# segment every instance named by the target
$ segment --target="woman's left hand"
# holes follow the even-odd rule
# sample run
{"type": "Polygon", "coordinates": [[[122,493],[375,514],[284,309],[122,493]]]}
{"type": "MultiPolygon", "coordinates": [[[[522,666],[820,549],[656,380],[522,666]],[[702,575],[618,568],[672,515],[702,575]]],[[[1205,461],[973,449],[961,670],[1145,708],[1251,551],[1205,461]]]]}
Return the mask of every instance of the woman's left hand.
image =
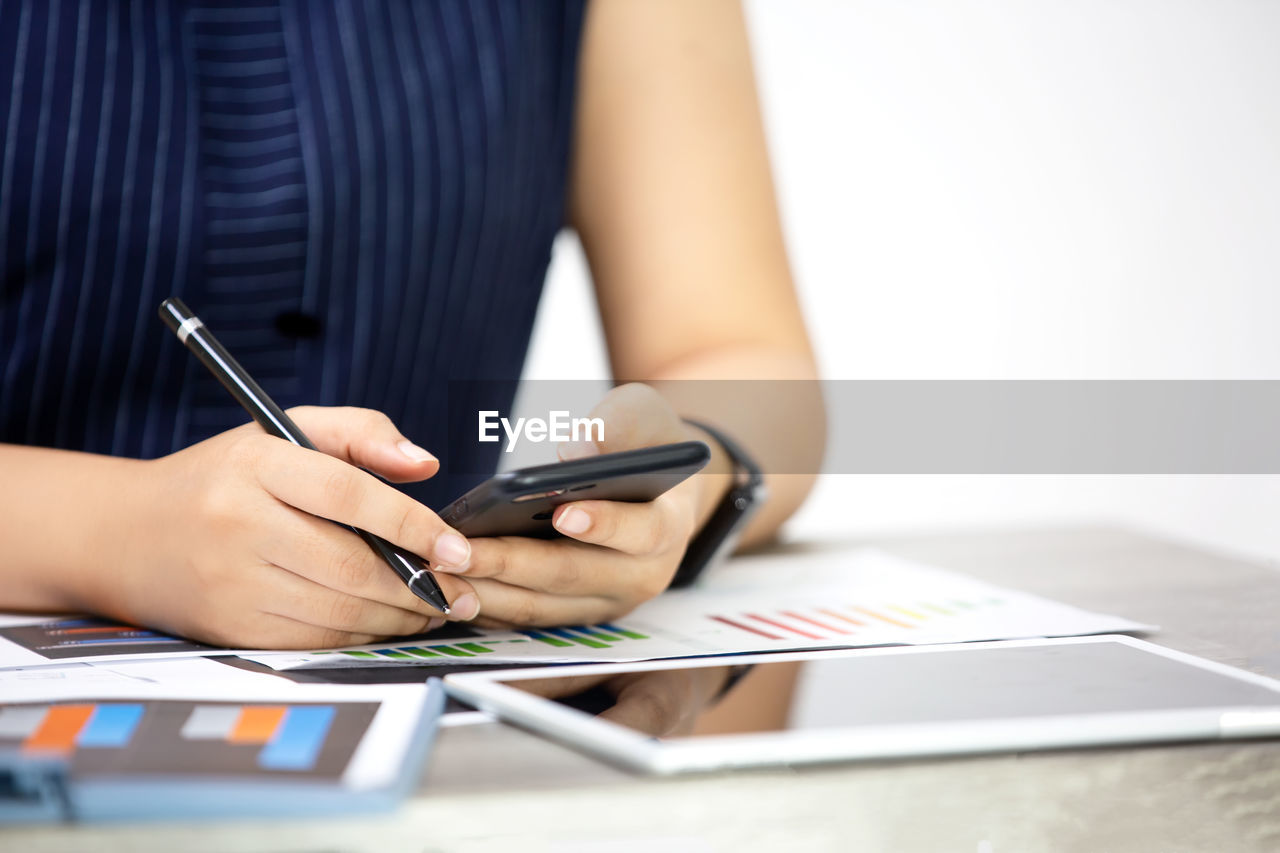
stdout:
{"type": "MultiPolygon", "coordinates": [[[[469,566],[462,570],[440,567],[437,571],[456,572],[470,581],[482,605],[476,625],[491,627],[595,624],[623,615],[667,588],[704,513],[728,487],[727,476],[703,473],[692,477],[650,502],[636,503],[595,500],[578,501],[558,506],[552,521],[564,536],[549,540],[510,536],[471,539],[472,555],[469,566]]],[[[590,414],[605,421],[604,441],[561,446],[562,459],[619,451],[707,437],[682,421],[664,398],[647,385],[629,384],[613,389],[590,414]]]]}

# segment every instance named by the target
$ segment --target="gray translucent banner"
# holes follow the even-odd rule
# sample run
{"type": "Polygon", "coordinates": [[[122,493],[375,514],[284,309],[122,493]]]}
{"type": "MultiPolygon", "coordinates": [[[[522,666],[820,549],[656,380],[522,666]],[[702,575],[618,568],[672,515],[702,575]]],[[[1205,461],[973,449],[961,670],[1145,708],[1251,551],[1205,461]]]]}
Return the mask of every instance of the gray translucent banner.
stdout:
{"type": "MultiPolygon", "coordinates": [[[[1280,474],[1280,381],[942,381],[689,381],[660,383],[659,390],[683,414],[707,420],[742,438],[769,473],[908,474],[1280,474]],[[810,422],[825,403],[825,453],[819,456],[810,422]]],[[[543,417],[556,410],[585,417],[608,389],[608,384],[572,381],[520,382],[512,416],[543,417]]],[[[451,383],[450,442],[476,442],[477,412],[452,405],[454,401],[477,399],[476,383],[451,383]],[[466,387],[454,397],[453,385],[466,387]]]]}

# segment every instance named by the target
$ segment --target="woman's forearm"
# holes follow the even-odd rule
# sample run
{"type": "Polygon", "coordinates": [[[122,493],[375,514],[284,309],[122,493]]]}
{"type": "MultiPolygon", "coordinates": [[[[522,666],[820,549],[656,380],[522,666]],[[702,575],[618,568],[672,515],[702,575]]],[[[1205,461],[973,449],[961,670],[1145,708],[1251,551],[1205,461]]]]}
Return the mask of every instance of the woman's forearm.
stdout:
{"type": "MultiPolygon", "coordinates": [[[[722,429],[751,454],[765,473],[769,498],[744,533],[742,544],[746,547],[773,539],[782,523],[800,506],[815,482],[823,455],[826,433],[825,410],[813,360],[807,351],[756,345],[744,345],[700,351],[668,365],[651,382],[683,416],[705,421],[722,429]]],[[[713,460],[708,469],[711,473],[726,473],[732,470],[721,449],[713,444],[713,460]]],[[[715,507],[714,495],[702,512],[703,521],[715,507]]]]}
{"type": "Polygon", "coordinates": [[[144,462],[84,453],[0,444],[0,471],[4,472],[0,503],[0,609],[52,612],[93,610],[113,574],[127,569],[119,564],[122,553],[127,552],[127,525],[120,524],[116,515],[124,510],[144,462]]]}

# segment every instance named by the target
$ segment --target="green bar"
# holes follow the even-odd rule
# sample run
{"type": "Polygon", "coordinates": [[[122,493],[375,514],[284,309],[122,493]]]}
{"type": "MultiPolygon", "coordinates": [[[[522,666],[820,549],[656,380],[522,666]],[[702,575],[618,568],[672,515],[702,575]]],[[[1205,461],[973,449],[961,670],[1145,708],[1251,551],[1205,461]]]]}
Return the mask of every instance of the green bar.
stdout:
{"type": "Polygon", "coordinates": [[[954,615],[954,611],[928,603],[922,603],[920,606],[938,613],[945,615],[954,615]]]}
{"type": "Polygon", "coordinates": [[[364,651],[344,651],[341,653],[352,657],[369,658],[377,658],[379,656],[370,652],[364,651]]]}
{"type": "Polygon", "coordinates": [[[588,634],[606,642],[614,643],[621,642],[623,638],[602,632],[598,630],[586,628],[580,628],[577,630],[588,634]]]}
{"type": "Polygon", "coordinates": [[[609,649],[607,644],[576,635],[563,629],[557,629],[562,632],[558,636],[587,647],[609,649]]]}
{"type": "Polygon", "coordinates": [[[466,642],[457,644],[458,648],[477,653],[491,653],[493,650],[477,643],[466,642]]]}
{"type": "Polygon", "coordinates": [[[626,638],[640,640],[649,638],[648,636],[615,626],[611,624],[600,626],[607,630],[626,638]]]}
{"type": "Polygon", "coordinates": [[[951,603],[955,604],[964,609],[974,609],[975,605],[967,602],[953,599],[951,603]]]}
{"type": "Polygon", "coordinates": [[[450,646],[434,646],[432,650],[451,657],[471,657],[475,656],[469,652],[450,646]]]}
{"type": "Polygon", "coordinates": [[[404,647],[400,650],[419,657],[430,658],[438,658],[440,655],[427,649],[415,647],[404,647]]]}
{"type": "Polygon", "coordinates": [[[572,643],[542,634],[538,632],[527,632],[527,635],[540,642],[556,647],[569,647],[573,645],[572,643]]]}
{"type": "Polygon", "coordinates": [[[412,660],[413,656],[399,651],[391,650],[383,650],[372,656],[379,657],[383,657],[395,659],[412,660]]]}

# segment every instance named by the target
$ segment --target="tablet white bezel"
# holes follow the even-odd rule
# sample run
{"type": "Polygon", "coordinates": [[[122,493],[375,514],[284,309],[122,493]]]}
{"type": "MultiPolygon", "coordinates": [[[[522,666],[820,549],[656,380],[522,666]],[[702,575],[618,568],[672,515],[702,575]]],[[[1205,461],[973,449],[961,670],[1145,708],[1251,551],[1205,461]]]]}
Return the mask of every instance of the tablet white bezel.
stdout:
{"type": "Polygon", "coordinates": [[[1099,636],[840,650],[547,667],[454,674],[444,678],[447,690],[454,696],[516,724],[636,770],[661,774],[763,765],[942,756],[996,752],[1280,735],[1280,682],[1120,634],[1099,636]],[[546,699],[506,686],[503,682],[552,677],[617,674],[657,669],[680,669],[769,662],[805,661],[874,655],[901,655],[959,651],[978,654],[988,649],[1114,642],[1276,691],[1274,707],[1215,707],[1161,711],[1139,711],[903,724],[696,737],[660,741],[546,699]]]}

